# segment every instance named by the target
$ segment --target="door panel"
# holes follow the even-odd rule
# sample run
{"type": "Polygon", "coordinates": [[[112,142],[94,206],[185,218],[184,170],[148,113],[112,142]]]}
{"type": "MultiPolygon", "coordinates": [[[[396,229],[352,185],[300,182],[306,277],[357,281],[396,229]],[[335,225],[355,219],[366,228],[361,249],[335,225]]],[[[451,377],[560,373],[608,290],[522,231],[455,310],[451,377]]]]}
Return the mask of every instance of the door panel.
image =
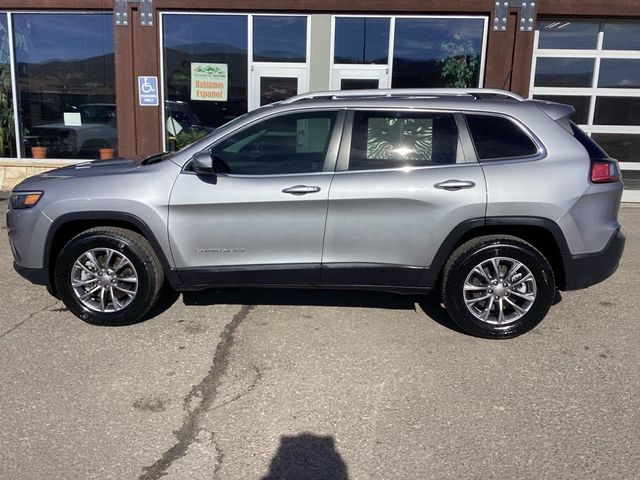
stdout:
{"type": "Polygon", "coordinates": [[[183,173],[178,177],[172,193],[169,220],[169,231],[172,251],[177,268],[199,268],[240,265],[320,264],[329,186],[332,174],[328,173],[255,177],[217,175],[215,183],[195,174],[183,173]],[[301,185],[319,188],[309,193],[286,193],[282,190],[301,185]]]}
{"type": "Polygon", "coordinates": [[[307,73],[306,67],[281,66],[276,64],[262,65],[253,64],[251,75],[251,88],[249,96],[249,111],[267,104],[283,100],[295,95],[307,92],[308,88],[307,73]]]}
{"type": "Polygon", "coordinates": [[[338,162],[338,168],[331,186],[323,255],[323,282],[340,283],[341,270],[348,272],[351,283],[360,274],[362,284],[416,285],[423,268],[429,267],[438,249],[448,234],[459,224],[466,220],[485,217],[486,187],[482,168],[476,163],[466,163],[458,128],[459,122],[452,113],[399,112],[351,112],[348,117],[345,138],[338,162]]]}

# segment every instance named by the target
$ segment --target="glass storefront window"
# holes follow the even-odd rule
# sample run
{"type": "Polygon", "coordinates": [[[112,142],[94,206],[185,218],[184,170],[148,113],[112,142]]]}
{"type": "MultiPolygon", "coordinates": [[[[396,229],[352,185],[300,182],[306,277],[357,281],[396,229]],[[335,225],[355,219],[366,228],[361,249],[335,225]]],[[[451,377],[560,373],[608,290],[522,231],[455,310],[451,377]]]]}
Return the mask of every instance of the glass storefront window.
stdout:
{"type": "Polygon", "coordinates": [[[194,140],[226,122],[247,112],[248,66],[248,17],[244,15],[200,15],[196,14],[180,15],[164,14],[163,18],[163,39],[165,115],[180,124],[181,130],[176,139],[179,147],[194,140]]]}
{"type": "Polygon", "coordinates": [[[597,40],[599,29],[599,22],[585,21],[556,21],[548,20],[538,22],[539,40],[538,47],[542,49],[595,49],[597,45],[597,40]]]}
{"type": "Polygon", "coordinates": [[[9,52],[9,41],[7,19],[7,15],[3,13],[0,16],[0,157],[15,157],[15,126],[13,114],[12,85],[9,52]]]}
{"type": "Polygon", "coordinates": [[[603,25],[603,30],[604,34],[603,39],[603,50],[640,50],[640,25],[636,22],[605,22],[603,25]]]}
{"type": "Polygon", "coordinates": [[[307,16],[253,16],[253,60],[259,62],[306,62],[307,16]]]}
{"type": "Polygon", "coordinates": [[[118,149],[116,124],[113,19],[111,14],[98,13],[82,14],[17,13],[12,16],[13,22],[17,83],[21,130],[21,152],[24,157],[71,158],[98,158],[100,148],[118,149]]]}
{"type": "Polygon", "coordinates": [[[640,88],[640,59],[602,59],[600,65],[600,73],[598,81],[598,87],[617,88],[640,88]]]}
{"type": "Polygon", "coordinates": [[[638,188],[637,179],[640,145],[640,22],[622,21],[571,20],[545,20],[537,23],[537,43],[534,48],[532,96],[574,105],[576,109],[573,120],[612,156],[620,161],[626,190],[638,188]]]}
{"type": "Polygon", "coordinates": [[[484,18],[397,18],[395,26],[392,85],[393,88],[456,87],[470,87],[479,85],[484,27],[484,18]]]}
{"type": "Polygon", "coordinates": [[[339,17],[337,17],[335,21],[335,32],[334,63],[339,64],[388,64],[388,57],[390,18],[339,17]]]}
{"type": "Polygon", "coordinates": [[[595,60],[591,58],[538,58],[536,66],[534,85],[541,87],[590,87],[592,83],[595,60]]]}
{"type": "Polygon", "coordinates": [[[596,99],[595,112],[593,123],[596,125],[640,125],[640,97],[615,97],[603,96],[596,99]]]}

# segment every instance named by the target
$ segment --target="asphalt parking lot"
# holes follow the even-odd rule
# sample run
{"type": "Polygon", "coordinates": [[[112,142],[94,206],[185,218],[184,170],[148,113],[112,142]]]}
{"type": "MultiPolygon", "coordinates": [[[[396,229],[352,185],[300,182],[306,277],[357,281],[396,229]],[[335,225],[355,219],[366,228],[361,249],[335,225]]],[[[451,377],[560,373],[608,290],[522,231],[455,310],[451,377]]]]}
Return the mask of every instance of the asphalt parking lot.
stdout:
{"type": "Polygon", "coordinates": [[[439,305],[421,303],[419,298],[374,293],[253,290],[223,290],[166,298],[157,316],[137,325],[113,328],[89,326],[73,316],[42,287],[33,286],[13,272],[3,216],[0,237],[0,479],[270,479],[635,479],[640,471],[640,316],[637,297],[640,287],[640,206],[624,205],[620,216],[628,242],[622,265],[613,278],[588,290],[566,293],[536,330],[510,341],[489,341],[469,337],[453,329],[439,305]]]}

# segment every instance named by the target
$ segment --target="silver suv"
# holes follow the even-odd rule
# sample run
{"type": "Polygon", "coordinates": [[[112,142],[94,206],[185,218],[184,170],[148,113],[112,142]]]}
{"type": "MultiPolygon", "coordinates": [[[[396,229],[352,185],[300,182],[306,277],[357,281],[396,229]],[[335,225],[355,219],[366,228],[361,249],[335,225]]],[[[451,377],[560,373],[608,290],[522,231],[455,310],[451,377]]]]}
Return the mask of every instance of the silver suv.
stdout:
{"type": "Polygon", "coordinates": [[[617,163],[570,121],[572,106],[524,99],[508,92],[478,89],[329,91],[306,94],[258,109],[223,126],[201,140],[172,155],[163,154],[138,162],[130,160],[95,161],[62,168],[24,180],[11,194],[7,224],[17,272],[36,284],[43,284],[75,314],[88,322],[106,324],[129,323],[144,317],[167,285],[180,292],[217,286],[261,286],[369,289],[405,293],[438,293],[454,321],[469,334],[493,338],[513,337],[532,328],[545,316],[557,291],[584,288],[608,278],[616,269],[625,246],[617,216],[623,188],[617,163]]]}

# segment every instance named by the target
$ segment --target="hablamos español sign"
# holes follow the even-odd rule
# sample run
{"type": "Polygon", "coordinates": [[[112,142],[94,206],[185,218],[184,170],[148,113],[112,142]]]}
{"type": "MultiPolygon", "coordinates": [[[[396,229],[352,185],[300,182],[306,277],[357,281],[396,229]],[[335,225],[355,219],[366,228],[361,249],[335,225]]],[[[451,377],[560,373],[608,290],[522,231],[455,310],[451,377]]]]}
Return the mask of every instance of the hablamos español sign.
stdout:
{"type": "Polygon", "coordinates": [[[191,100],[208,101],[227,101],[228,73],[228,68],[227,64],[198,63],[191,63],[191,100]]]}

